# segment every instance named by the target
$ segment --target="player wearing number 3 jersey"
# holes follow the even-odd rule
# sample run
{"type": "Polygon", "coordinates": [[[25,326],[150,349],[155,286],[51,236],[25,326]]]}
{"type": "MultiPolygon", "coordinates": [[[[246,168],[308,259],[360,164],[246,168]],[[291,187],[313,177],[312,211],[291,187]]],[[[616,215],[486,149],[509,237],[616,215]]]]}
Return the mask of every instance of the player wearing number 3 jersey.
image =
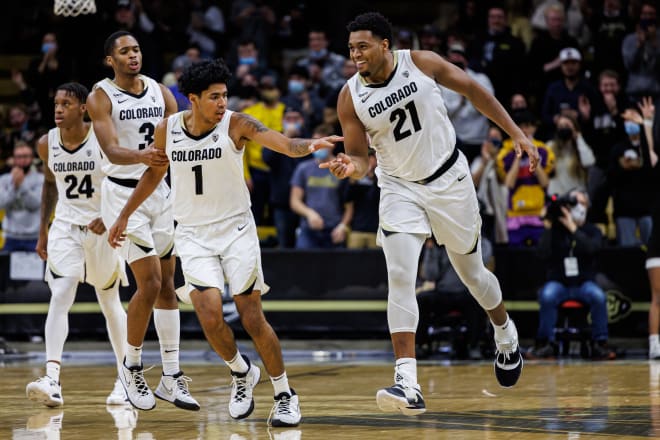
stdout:
{"type": "MultiPolygon", "coordinates": [[[[123,233],[128,237],[128,242],[119,250],[130,266],[137,283],[137,290],[129,302],[127,322],[128,341],[125,359],[119,372],[119,377],[133,406],[143,410],[151,410],[155,405],[154,395],[144,379],[141,357],[142,346],[147,327],[153,310],[155,327],[159,338],[163,368],[163,374],[155,395],[183,409],[198,410],[200,405],[188,394],[187,379],[179,369],[180,318],[174,287],[175,258],[172,254],[173,246],[174,223],[168,185],[162,181],[158,188],[130,218],[123,233]]],[[[105,223],[110,225],[133,192],[139,179],[149,166],[167,164],[167,158],[162,152],[151,147],[156,126],[167,116],[177,111],[177,104],[170,91],[152,79],[140,74],[142,55],[138,41],[128,32],[120,31],[109,36],[105,43],[105,61],[113,70],[115,78],[98,81],[88,99],[88,112],[94,124],[94,130],[104,154],[104,170],[107,175],[102,184],[102,216],[105,223]]]]}

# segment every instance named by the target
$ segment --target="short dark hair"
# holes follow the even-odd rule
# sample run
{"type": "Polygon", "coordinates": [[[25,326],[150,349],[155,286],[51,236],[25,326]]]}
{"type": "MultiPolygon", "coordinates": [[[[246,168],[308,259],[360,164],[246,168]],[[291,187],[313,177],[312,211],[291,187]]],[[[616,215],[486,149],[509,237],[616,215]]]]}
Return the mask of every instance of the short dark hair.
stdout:
{"type": "Polygon", "coordinates": [[[386,39],[390,42],[390,46],[393,42],[392,33],[392,25],[384,16],[377,12],[368,12],[357,16],[356,16],[354,20],[347,25],[347,30],[350,32],[354,32],[362,30],[371,31],[373,35],[382,39],[386,39]]]}
{"type": "Polygon", "coordinates": [[[87,88],[83,85],[79,83],[75,82],[70,82],[61,84],[57,87],[56,92],[61,90],[65,92],[67,95],[75,97],[81,104],[85,103],[89,92],[87,88]]]}
{"type": "Polygon", "coordinates": [[[104,43],[104,52],[106,56],[110,56],[114,49],[117,39],[124,36],[130,36],[135,38],[133,34],[127,31],[121,30],[122,31],[117,31],[108,36],[104,43]]]}
{"type": "Polygon", "coordinates": [[[199,95],[213,84],[221,83],[226,84],[230,78],[231,74],[223,59],[216,59],[214,60],[204,60],[193,64],[185,69],[179,80],[179,89],[185,95],[191,94],[199,95]]]}

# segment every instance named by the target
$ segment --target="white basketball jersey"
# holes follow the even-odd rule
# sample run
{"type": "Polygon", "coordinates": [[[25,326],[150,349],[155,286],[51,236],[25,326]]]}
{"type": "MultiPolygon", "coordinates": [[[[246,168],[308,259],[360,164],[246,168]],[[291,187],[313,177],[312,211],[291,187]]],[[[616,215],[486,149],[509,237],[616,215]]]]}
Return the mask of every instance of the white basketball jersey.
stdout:
{"type": "Polygon", "coordinates": [[[55,217],[76,225],[87,225],[93,220],[100,217],[101,182],[104,176],[101,167],[101,158],[100,147],[91,125],[90,129],[84,141],[73,151],[66,150],[62,145],[59,127],[54,128],[48,131],[48,166],[55,176],[58,196],[55,212],[55,217]]]}
{"type": "Polygon", "coordinates": [[[228,134],[232,111],[227,110],[222,119],[211,131],[201,136],[193,136],[184,127],[183,111],[169,117],[166,138],[166,152],[169,158],[174,219],[180,224],[188,226],[196,226],[214,223],[245,212],[250,209],[250,196],[244,180],[243,167],[243,149],[238,150],[228,134]]]}
{"type": "Polygon", "coordinates": [[[371,139],[371,145],[375,150],[380,170],[388,175],[411,181],[416,181],[429,177],[450,157],[455,145],[455,133],[446,111],[440,87],[436,82],[421,71],[413,62],[409,50],[394,51],[394,72],[386,82],[379,84],[368,84],[358,73],[347,81],[356,113],[371,139]]]}
{"type": "MultiPolygon", "coordinates": [[[[117,132],[119,146],[130,149],[142,150],[152,143],[155,127],[165,116],[165,102],[160,87],[155,80],[140,74],[144,87],[142,94],[136,95],[120,88],[111,80],[107,78],[99,82],[94,86],[102,89],[108,96],[112,104],[111,116],[117,132]]],[[[147,168],[145,164],[121,165],[116,165],[108,161],[107,157],[103,156],[103,171],[110,176],[125,179],[139,179],[147,168]]]]}

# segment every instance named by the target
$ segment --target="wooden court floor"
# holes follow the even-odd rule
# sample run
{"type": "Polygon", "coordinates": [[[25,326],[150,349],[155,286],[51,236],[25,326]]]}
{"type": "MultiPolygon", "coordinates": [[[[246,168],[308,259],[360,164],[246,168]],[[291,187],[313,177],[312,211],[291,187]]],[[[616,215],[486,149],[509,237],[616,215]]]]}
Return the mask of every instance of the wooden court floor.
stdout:
{"type": "MultiPolygon", "coordinates": [[[[576,361],[560,362],[526,362],[520,383],[512,389],[502,389],[496,383],[490,362],[453,363],[443,362],[420,363],[419,376],[428,410],[424,415],[416,417],[380,413],[375,402],[375,393],[379,387],[391,385],[393,371],[389,359],[351,357],[324,361],[299,357],[292,361],[285,355],[290,382],[301,398],[303,423],[295,429],[268,428],[266,423],[272,403],[272,387],[264,373],[255,391],[256,410],[248,420],[233,421],[227,411],[230,380],[227,368],[217,361],[182,359],[185,375],[191,376],[190,390],[203,407],[198,413],[180,410],[161,400],[153,411],[139,413],[129,407],[107,407],[104,400],[112,387],[115,374],[113,367],[106,361],[66,365],[61,379],[65,404],[61,409],[48,409],[26,400],[25,385],[43,372],[42,363],[33,361],[0,364],[0,439],[113,439],[124,440],[205,439],[238,440],[274,439],[283,440],[340,439],[385,440],[440,439],[545,439],[660,438],[660,362],[633,360],[598,363],[576,361]]],[[[156,367],[145,374],[153,389],[158,384],[160,369],[156,367]]]]}

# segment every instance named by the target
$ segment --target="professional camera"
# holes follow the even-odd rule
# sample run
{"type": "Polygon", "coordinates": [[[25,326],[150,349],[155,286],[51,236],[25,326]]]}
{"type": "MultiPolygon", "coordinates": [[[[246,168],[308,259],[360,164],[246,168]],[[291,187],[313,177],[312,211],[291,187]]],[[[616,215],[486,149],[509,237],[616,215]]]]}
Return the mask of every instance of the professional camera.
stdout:
{"type": "Polygon", "coordinates": [[[568,194],[560,195],[554,194],[549,196],[547,205],[545,218],[549,220],[553,221],[563,216],[561,208],[565,207],[569,209],[574,206],[578,203],[577,199],[574,195],[568,194]]]}

